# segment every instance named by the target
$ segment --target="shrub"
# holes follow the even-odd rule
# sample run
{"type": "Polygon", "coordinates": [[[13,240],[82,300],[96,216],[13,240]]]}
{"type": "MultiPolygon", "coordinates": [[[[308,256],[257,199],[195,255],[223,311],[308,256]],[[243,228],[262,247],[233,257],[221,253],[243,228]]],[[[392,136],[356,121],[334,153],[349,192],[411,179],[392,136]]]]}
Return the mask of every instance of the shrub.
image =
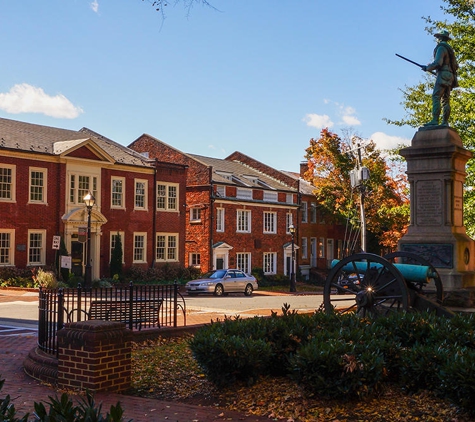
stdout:
{"type": "Polygon", "coordinates": [[[55,274],[51,271],[45,271],[41,268],[40,267],[37,271],[33,271],[33,279],[35,283],[35,287],[50,288],[55,288],[59,285],[58,284],[55,274]]]}

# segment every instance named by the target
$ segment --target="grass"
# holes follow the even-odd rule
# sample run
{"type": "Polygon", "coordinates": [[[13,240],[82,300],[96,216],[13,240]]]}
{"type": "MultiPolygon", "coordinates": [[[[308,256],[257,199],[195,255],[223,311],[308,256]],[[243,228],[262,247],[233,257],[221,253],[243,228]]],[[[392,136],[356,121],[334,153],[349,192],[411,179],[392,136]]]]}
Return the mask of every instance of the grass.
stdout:
{"type": "Polygon", "coordinates": [[[133,372],[132,389],[129,394],[145,397],[176,401],[239,411],[250,414],[268,417],[270,421],[277,420],[308,422],[330,421],[337,422],[353,422],[360,421],[383,422],[419,421],[430,422],[466,422],[473,421],[448,402],[435,397],[428,392],[412,395],[407,395],[395,386],[389,386],[379,396],[363,400],[356,400],[351,397],[342,397],[342,400],[322,400],[317,397],[307,394],[296,384],[287,377],[259,379],[254,385],[235,385],[219,390],[207,380],[194,359],[188,346],[188,338],[161,338],[157,340],[134,345],[132,356],[133,372]]]}

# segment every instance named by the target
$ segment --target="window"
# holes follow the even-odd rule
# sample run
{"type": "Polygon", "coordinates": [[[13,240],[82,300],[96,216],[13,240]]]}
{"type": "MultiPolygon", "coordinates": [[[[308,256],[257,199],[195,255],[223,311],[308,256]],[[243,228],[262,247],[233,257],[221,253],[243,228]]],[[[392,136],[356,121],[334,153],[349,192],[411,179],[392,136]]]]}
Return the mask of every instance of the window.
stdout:
{"type": "Polygon", "coordinates": [[[286,203],[293,204],[293,194],[289,193],[287,193],[286,196],[286,203]]]}
{"type": "Polygon", "coordinates": [[[96,203],[99,198],[97,191],[98,187],[97,178],[96,176],[91,176],[76,174],[70,174],[69,199],[69,203],[74,204],[82,204],[84,203],[83,199],[90,191],[96,199],[96,203]]]}
{"type": "Polygon", "coordinates": [[[46,193],[45,189],[46,185],[46,169],[40,169],[30,168],[30,177],[29,200],[31,202],[42,203],[46,203],[46,193]]]}
{"type": "Polygon", "coordinates": [[[224,215],[225,211],[224,208],[217,208],[216,211],[216,231],[219,232],[224,232],[225,230],[225,224],[224,215]]]}
{"type": "Polygon", "coordinates": [[[146,261],[146,233],[134,233],[133,254],[133,262],[136,263],[145,263],[146,261]]]}
{"type": "Polygon", "coordinates": [[[124,232],[119,232],[115,231],[110,233],[110,246],[111,244],[109,262],[110,262],[112,257],[113,251],[115,247],[117,239],[117,234],[118,236],[119,234],[122,247],[122,263],[124,263],[124,249],[123,251],[124,245],[124,232]]]}
{"type": "Polygon", "coordinates": [[[306,259],[308,254],[308,241],[306,237],[302,237],[301,240],[301,254],[303,259],[306,259]]]}
{"type": "Polygon", "coordinates": [[[241,188],[237,188],[236,194],[236,198],[241,199],[245,199],[252,200],[253,196],[252,195],[252,189],[241,188]]]}
{"type": "Polygon", "coordinates": [[[200,253],[190,253],[189,264],[190,266],[199,268],[201,264],[201,262],[200,253]]]}
{"type": "Polygon", "coordinates": [[[317,208],[316,203],[314,203],[312,202],[310,206],[310,219],[311,223],[317,223],[317,208]]]}
{"type": "Polygon", "coordinates": [[[169,184],[157,183],[157,210],[178,211],[178,184],[169,184]]]}
{"type": "Polygon", "coordinates": [[[178,261],[178,234],[173,234],[157,233],[156,244],[156,260],[161,262],[170,261],[178,261]]]}
{"type": "Polygon", "coordinates": [[[124,208],[124,200],[125,178],[113,178],[111,182],[111,208],[124,208]]]}
{"type": "Polygon", "coordinates": [[[264,226],[263,232],[266,233],[276,233],[276,224],[277,216],[275,212],[264,212],[264,221],[263,228],[264,226]]]}
{"type": "Polygon", "coordinates": [[[278,196],[277,192],[274,192],[264,191],[263,200],[269,202],[278,202],[278,196]]]}
{"type": "Polygon", "coordinates": [[[190,222],[196,222],[194,223],[201,222],[201,208],[191,208],[190,211],[190,222]]]}
{"type": "Polygon", "coordinates": [[[250,274],[250,269],[251,254],[249,253],[237,253],[236,256],[237,265],[237,269],[238,269],[246,273],[250,274]]]}
{"type": "Polygon", "coordinates": [[[147,208],[147,199],[146,195],[147,189],[147,181],[143,180],[135,180],[135,209],[139,209],[144,210],[147,208]]]}
{"type": "Polygon", "coordinates": [[[286,233],[289,234],[290,234],[290,232],[289,228],[292,223],[293,225],[293,217],[292,213],[287,213],[286,216],[286,233]]]}
{"type": "Polygon", "coordinates": [[[264,253],[263,258],[263,268],[264,274],[276,274],[276,255],[278,255],[274,252],[267,252],[269,253],[264,253]]]}
{"type": "Polygon", "coordinates": [[[0,233],[0,266],[14,265],[14,247],[13,249],[14,241],[14,230],[2,230],[0,233]]]}
{"type": "Polygon", "coordinates": [[[251,231],[250,219],[251,215],[251,211],[247,210],[237,210],[237,232],[246,233],[250,233],[251,231]]]}
{"type": "Polygon", "coordinates": [[[38,231],[28,231],[28,265],[45,265],[45,241],[46,233],[43,229],[38,231]]]}
{"type": "Polygon", "coordinates": [[[324,238],[320,237],[318,241],[318,257],[321,258],[325,258],[325,251],[324,238]]]}
{"type": "Polygon", "coordinates": [[[226,186],[222,185],[217,185],[216,188],[216,196],[219,197],[226,197],[226,186]]]}
{"type": "Polygon", "coordinates": [[[301,207],[301,222],[303,223],[307,223],[308,221],[308,203],[306,202],[302,202],[301,207]]]}
{"type": "Polygon", "coordinates": [[[15,192],[15,166],[8,166],[0,163],[0,201],[16,201],[15,192]]]}
{"type": "Polygon", "coordinates": [[[326,251],[327,259],[329,260],[333,260],[334,256],[334,240],[332,239],[327,239],[326,251]]]}

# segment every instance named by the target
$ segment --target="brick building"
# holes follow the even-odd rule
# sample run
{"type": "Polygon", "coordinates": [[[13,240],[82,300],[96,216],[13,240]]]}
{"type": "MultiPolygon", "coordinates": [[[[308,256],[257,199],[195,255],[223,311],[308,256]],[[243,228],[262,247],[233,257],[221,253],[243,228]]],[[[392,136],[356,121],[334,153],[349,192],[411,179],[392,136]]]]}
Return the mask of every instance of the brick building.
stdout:
{"type": "Polygon", "coordinates": [[[299,181],[291,178],[286,181],[279,180],[250,166],[232,159],[218,159],[182,152],[145,133],[131,144],[129,148],[159,160],[180,163],[188,167],[186,201],[186,242],[185,265],[200,267],[203,272],[212,269],[231,267],[236,267],[248,272],[255,268],[261,268],[267,274],[289,274],[291,259],[291,235],[288,227],[296,222],[299,206],[299,181]]]}
{"type": "Polygon", "coordinates": [[[96,201],[91,213],[91,259],[93,279],[109,275],[109,262],[117,233],[122,237],[124,269],[134,265],[148,267],[165,263],[179,264],[184,262],[185,242],[185,220],[183,210],[185,199],[186,166],[174,163],[163,163],[146,157],[85,128],[75,131],[42,126],[0,118],[0,266],[15,266],[19,268],[54,265],[56,250],[52,249],[53,236],[61,236],[72,259],[72,271],[79,275],[84,273],[86,252],[84,240],[80,235],[87,223],[87,213],[83,198],[88,192],[92,193],[96,201]]]}

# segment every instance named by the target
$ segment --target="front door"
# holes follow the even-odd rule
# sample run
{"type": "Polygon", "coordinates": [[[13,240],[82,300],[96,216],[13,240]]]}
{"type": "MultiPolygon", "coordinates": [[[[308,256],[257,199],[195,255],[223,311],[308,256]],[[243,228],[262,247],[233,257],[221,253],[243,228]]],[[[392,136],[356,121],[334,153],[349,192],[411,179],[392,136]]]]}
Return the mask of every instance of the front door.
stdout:
{"type": "Polygon", "coordinates": [[[77,241],[72,241],[71,246],[72,270],[71,268],[72,273],[76,276],[83,276],[83,269],[84,247],[84,243],[77,241]]]}

